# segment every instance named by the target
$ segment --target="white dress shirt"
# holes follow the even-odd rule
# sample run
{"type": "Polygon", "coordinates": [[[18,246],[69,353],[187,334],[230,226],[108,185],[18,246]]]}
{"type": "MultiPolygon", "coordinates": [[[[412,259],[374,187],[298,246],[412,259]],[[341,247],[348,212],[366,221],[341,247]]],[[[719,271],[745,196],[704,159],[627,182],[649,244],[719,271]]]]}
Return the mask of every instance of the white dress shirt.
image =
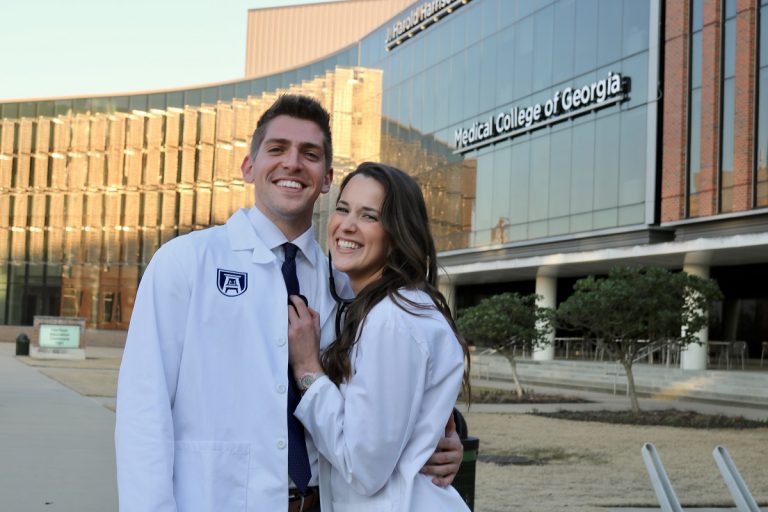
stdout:
{"type": "MultiPolygon", "coordinates": [[[[328,294],[326,280],[319,286],[318,279],[320,275],[317,270],[319,266],[327,266],[327,259],[316,250],[316,244],[314,227],[311,227],[291,242],[299,248],[296,258],[297,277],[299,282],[301,294],[308,298],[310,308],[315,301],[318,293],[328,294]]],[[[279,269],[284,261],[285,257],[282,245],[288,241],[284,234],[259,210],[253,206],[248,212],[248,218],[264,243],[275,255],[275,262],[279,269]]]]}

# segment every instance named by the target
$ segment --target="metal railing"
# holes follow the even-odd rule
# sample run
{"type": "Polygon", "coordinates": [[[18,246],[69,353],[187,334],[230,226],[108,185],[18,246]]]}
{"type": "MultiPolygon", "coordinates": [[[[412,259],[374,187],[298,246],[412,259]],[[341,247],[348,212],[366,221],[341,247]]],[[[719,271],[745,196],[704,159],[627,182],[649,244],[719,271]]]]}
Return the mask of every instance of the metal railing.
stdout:
{"type": "MultiPolygon", "coordinates": [[[[678,499],[671,482],[655,447],[652,443],[645,443],[640,450],[655,493],[660,506],[663,512],[684,512],[678,499]]],[[[713,452],[713,457],[730,492],[739,512],[762,512],[758,506],[725,447],[721,446],[716,446],[713,452]]]]}

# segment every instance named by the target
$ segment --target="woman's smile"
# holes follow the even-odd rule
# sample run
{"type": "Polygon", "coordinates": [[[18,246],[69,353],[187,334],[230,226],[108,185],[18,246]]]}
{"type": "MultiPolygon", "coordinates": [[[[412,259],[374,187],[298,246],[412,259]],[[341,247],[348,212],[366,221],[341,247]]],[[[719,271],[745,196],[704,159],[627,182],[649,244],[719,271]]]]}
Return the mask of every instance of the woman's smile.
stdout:
{"type": "Polygon", "coordinates": [[[375,179],[361,175],[352,178],[342,192],[338,200],[334,214],[329,219],[328,228],[329,244],[336,269],[347,273],[351,284],[356,293],[382,274],[390,247],[390,240],[380,220],[385,192],[383,186],[375,179]]]}

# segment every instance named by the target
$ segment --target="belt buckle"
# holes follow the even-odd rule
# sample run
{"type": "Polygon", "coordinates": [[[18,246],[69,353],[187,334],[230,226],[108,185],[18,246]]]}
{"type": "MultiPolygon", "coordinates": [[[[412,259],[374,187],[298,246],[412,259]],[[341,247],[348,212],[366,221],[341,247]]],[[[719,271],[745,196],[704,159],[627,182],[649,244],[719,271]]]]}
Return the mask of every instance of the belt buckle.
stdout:
{"type": "Polygon", "coordinates": [[[299,512],[303,512],[304,510],[305,496],[299,491],[297,489],[293,495],[294,496],[292,500],[290,500],[290,509],[293,509],[299,512]],[[298,507],[294,509],[297,503],[298,501],[298,507]]]}

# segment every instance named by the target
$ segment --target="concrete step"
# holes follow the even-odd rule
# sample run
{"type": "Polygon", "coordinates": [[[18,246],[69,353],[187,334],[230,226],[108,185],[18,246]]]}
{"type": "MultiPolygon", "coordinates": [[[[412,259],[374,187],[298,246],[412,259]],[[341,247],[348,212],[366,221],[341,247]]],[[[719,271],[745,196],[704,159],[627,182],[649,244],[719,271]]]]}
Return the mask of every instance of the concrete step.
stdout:
{"type": "MultiPolygon", "coordinates": [[[[736,370],[684,370],[674,367],[636,363],[632,367],[636,390],[641,394],[693,399],[746,405],[758,407],[768,407],[768,372],[736,370]]],[[[516,359],[518,376],[523,384],[545,384],[576,388],[614,391],[623,394],[626,389],[626,375],[622,366],[612,362],[578,361],[569,360],[535,361],[528,359],[516,359]]],[[[479,379],[485,378],[511,380],[511,365],[505,356],[495,355],[474,355],[472,359],[472,376],[479,379]]]]}

